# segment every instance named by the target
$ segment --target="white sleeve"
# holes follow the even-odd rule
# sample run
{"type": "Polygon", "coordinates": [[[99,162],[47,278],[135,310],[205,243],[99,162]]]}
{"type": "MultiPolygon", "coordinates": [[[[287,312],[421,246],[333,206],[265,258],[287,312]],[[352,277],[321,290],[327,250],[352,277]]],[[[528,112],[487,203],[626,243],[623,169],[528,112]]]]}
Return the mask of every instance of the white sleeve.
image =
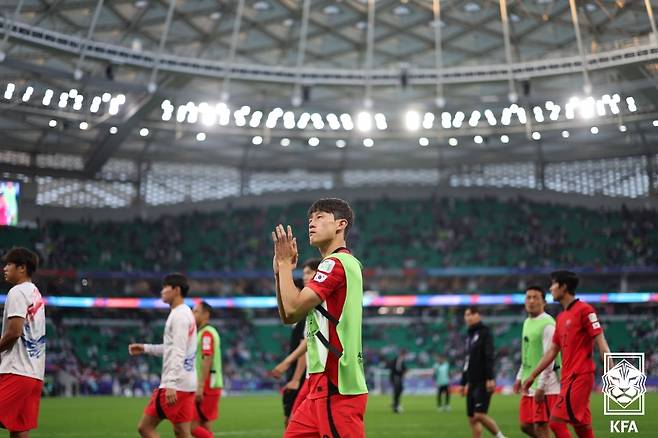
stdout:
{"type": "Polygon", "coordinates": [[[19,317],[26,318],[28,309],[31,304],[32,304],[25,295],[18,290],[10,290],[6,298],[5,306],[7,309],[7,318],[15,317],[19,317]]]}
{"type": "Polygon", "coordinates": [[[188,325],[184,314],[177,313],[172,320],[172,335],[173,341],[170,354],[166,360],[169,361],[170,366],[167,373],[163,377],[162,384],[164,388],[178,388],[182,377],[188,336],[188,325]]]}
{"type": "Polygon", "coordinates": [[[162,344],[144,344],[144,352],[149,355],[158,356],[162,357],[164,352],[164,345],[162,344]]]}
{"type": "MultiPolygon", "coordinates": [[[[543,352],[544,354],[551,348],[552,340],[555,330],[555,326],[551,324],[545,326],[543,333],[543,337],[542,341],[543,345],[543,352]]],[[[537,387],[545,390],[550,380],[550,376],[553,371],[555,361],[552,361],[547,367],[540,375],[538,381],[537,387]]]]}

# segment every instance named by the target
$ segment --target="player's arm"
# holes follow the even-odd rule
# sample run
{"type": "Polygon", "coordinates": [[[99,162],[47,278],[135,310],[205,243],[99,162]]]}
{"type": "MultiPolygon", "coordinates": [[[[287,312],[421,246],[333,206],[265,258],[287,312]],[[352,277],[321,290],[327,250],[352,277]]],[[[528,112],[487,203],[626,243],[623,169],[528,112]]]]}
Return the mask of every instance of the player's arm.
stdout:
{"type": "Polygon", "coordinates": [[[202,355],[202,360],[200,370],[200,374],[197,378],[197,383],[196,400],[200,402],[203,397],[204,385],[210,374],[212,365],[212,355],[202,355]]]}
{"type": "Polygon", "coordinates": [[[303,339],[295,350],[291,353],[282,361],[271,371],[271,375],[276,378],[280,378],[288,369],[296,361],[303,356],[305,362],[304,354],[305,354],[307,350],[307,340],[303,339]]]}
{"type": "Polygon", "coordinates": [[[560,350],[559,346],[553,342],[551,342],[551,346],[544,354],[544,355],[537,366],[531,373],[529,377],[523,382],[522,387],[524,393],[527,393],[530,387],[539,374],[547,368],[555,359],[560,350]]]}
{"type": "MultiPolygon", "coordinates": [[[[546,325],[544,329],[542,337],[543,353],[546,354],[549,350],[551,346],[553,337],[555,330],[555,325],[546,325]]],[[[555,365],[554,359],[539,376],[537,385],[538,389],[545,390],[547,385],[549,381],[555,365]]]]}
{"type": "Polygon", "coordinates": [[[129,345],[129,354],[134,356],[138,355],[145,354],[162,357],[164,353],[164,348],[163,344],[148,344],[134,343],[129,345]]]}
{"type": "Polygon", "coordinates": [[[484,342],[485,375],[486,379],[486,387],[489,392],[493,392],[495,389],[495,384],[494,363],[495,357],[493,336],[490,330],[487,330],[484,342]]]}
{"type": "Polygon", "coordinates": [[[7,322],[7,326],[0,340],[0,352],[2,352],[11,349],[20,337],[23,331],[24,323],[25,318],[18,316],[13,316],[8,318],[7,322]]]}
{"type": "MultiPolygon", "coordinates": [[[[604,362],[606,353],[610,353],[610,349],[606,339],[602,332],[595,336],[594,341],[595,345],[596,345],[600,355],[601,361],[604,362]]],[[[611,359],[609,359],[608,368],[613,368],[614,364],[611,359]]]]}
{"type": "Polygon", "coordinates": [[[522,363],[516,375],[515,381],[513,385],[513,392],[517,394],[519,393],[521,389],[522,377],[522,372],[523,366],[522,363]]]}
{"type": "Polygon", "coordinates": [[[301,355],[303,356],[298,357],[296,363],[296,367],[290,382],[289,381],[287,385],[288,389],[297,390],[301,385],[302,378],[306,367],[306,359],[305,355],[301,355]]]}

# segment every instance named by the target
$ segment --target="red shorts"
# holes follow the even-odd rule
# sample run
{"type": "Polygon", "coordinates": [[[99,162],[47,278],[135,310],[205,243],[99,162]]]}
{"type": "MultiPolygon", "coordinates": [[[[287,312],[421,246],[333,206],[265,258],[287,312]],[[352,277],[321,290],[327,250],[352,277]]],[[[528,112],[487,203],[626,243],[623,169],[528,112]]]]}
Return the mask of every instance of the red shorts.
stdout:
{"type": "Polygon", "coordinates": [[[291,417],[301,404],[307,397],[309,393],[309,386],[308,379],[304,379],[302,382],[297,395],[293,404],[291,411],[291,417]]]}
{"type": "Polygon", "coordinates": [[[535,402],[534,396],[524,396],[521,398],[519,419],[521,424],[546,423],[549,421],[553,407],[557,401],[558,395],[553,394],[551,395],[546,395],[543,402],[539,404],[535,402]]]}
{"type": "Polygon", "coordinates": [[[0,374],[0,424],[5,428],[11,432],[21,432],[37,428],[40,403],[43,384],[42,380],[14,374],[0,374]]]}
{"type": "Polygon", "coordinates": [[[221,396],[221,388],[216,393],[210,394],[204,394],[201,402],[195,403],[195,410],[194,412],[195,416],[194,420],[201,422],[213,421],[218,418],[218,411],[219,403],[221,396]]]}
{"type": "Polygon", "coordinates": [[[594,373],[589,373],[585,374],[574,374],[563,380],[561,384],[561,392],[555,405],[551,411],[551,415],[574,425],[591,425],[592,421],[591,413],[589,407],[590,397],[594,384],[594,373]]]}
{"type": "Polygon", "coordinates": [[[167,403],[166,396],[166,390],[162,388],[155,389],[147,406],[144,411],[146,415],[162,419],[166,419],[175,424],[180,423],[184,423],[193,421],[195,416],[194,410],[195,392],[188,392],[176,391],[177,396],[177,400],[175,404],[171,406],[167,403]]]}
{"type": "Polygon", "coordinates": [[[320,436],[339,436],[343,438],[365,438],[364,416],[367,402],[367,394],[349,396],[337,394],[329,397],[312,399],[306,398],[301,403],[297,410],[293,414],[284,433],[284,438],[314,438],[320,436]]]}

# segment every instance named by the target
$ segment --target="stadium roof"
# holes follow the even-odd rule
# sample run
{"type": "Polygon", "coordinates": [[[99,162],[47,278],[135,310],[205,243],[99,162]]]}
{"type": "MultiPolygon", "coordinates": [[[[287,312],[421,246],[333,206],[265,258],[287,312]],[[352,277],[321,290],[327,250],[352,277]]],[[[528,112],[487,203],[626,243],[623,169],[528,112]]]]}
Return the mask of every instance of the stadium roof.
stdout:
{"type": "MultiPolygon", "coordinates": [[[[283,184],[314,178],[303,172],[324,171],[311,189],[358,179],[358,174],[377,174],[381,185],[402,175],[431,183],[449,181],[514,178],[529,182],[511,187],[550,188],[547,166],[568,166],[571,161],[589,160],[565,173],[581,173],[595,165],[601,175],[592,192],[606,194],[606,186],[619,196],[647,196],[657,189],[658,117],[656,81],[658,52],[656,33],[644,0],[579,1],[575,17],[568,1],[412,0],[232,0],[75,0],[23,0],[10,2],[0,18],[1,55],[0,72],[0,168],[8,175],[38,176],[51,192],[78,191],[68,183],[73,180],[106,180],[99,190],[126,199],[141,191],[144,178],[182,166],[203,176],[220,173],[233,182],[228,194],[245,193],[244,185],[278,184],[272,175],[287,172],[283,184]],[[605,183],[605,170],[615,168],[614,182],[605,183]],[[623,185],[639,178],[638,188],[624,191],[623,185]]],[[[216,191],[221,182],[207,181],[216,191]]]]}

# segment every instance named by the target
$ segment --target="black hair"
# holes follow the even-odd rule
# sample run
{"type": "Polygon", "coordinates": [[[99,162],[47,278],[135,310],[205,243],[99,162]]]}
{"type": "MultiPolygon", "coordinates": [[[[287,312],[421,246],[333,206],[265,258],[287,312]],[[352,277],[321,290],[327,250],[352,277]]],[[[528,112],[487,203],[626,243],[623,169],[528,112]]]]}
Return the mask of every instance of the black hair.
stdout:
{"type": "Polygon", "coordinates": [[[207,312],[210,318],[212,316],[213,310],[212,306],[207,302],[204,300],[203,300],[199,302],[199,304],[204,312],[207,312]]]}
{"type": "Polygon", "coordinates": [[[309,218],[313,213],[322,212],[333,214],[335,219],[344,219],[348,222],[344,232],[345,238],[347,238],[349,232],[354,222],[354,213],[351,207],[347,201],[337,198],[324,198],[316,201],[312,204],[308,211],[309,218]]]}
{"type": "Polygon", "coordinates": [[[297,278],[293,280],[293,281],[297,289],[302,290],[304,287],[304,282],[302,278],[297,278]]]}
{"type": "Polygon", "coordinates": [[[170,273],[163,278],[162,285],[164,286],[179,287],[183,297],[186,297],[189,290],[189,285],[187,279],[184,274],[178,273],[170,273]]]}
{"type": "Polygon", "coordinates": [[[545,303],[546,299],[546,293],[544,289],[540,286],[536,285],[531,285],[526,288],[526,292],[531,290],[540,292],[541,295],[545,303]]]}
{"type": "Polygon", "coordinates": [[[465,311],[470,311],[470,313],[475,314],[480,314],[480,310],[479,310],[478,306],[474,305],[470,305],[466,307],[465,311]]]}
{"type": "Polygon", "coordinates": [[[556,283],[559,285],[565,285],[568,292],[574,295],[579,284],[579,279],[575,273],[570,271],[556,271],[551,273],[550,277],[552,282],[556,283]]]}
{"type": "Polygon", "coordinates": [[[7,253],[4,257],[4,264],[13,264],[18,267],[25,266],[28,276],[32,276],[38,267],[39,260],[37,254],[24,247],[15,247],[10,250],[7,253]]]}
{"type": "Polygon", "coordinates": [[[317,271],[320,263],[321,263],[322,259],[312,258],[314,259],[309,259],[304,262],[302,266],[302,270],[303,269],[307,267],[313,271],[317,271]]]}

